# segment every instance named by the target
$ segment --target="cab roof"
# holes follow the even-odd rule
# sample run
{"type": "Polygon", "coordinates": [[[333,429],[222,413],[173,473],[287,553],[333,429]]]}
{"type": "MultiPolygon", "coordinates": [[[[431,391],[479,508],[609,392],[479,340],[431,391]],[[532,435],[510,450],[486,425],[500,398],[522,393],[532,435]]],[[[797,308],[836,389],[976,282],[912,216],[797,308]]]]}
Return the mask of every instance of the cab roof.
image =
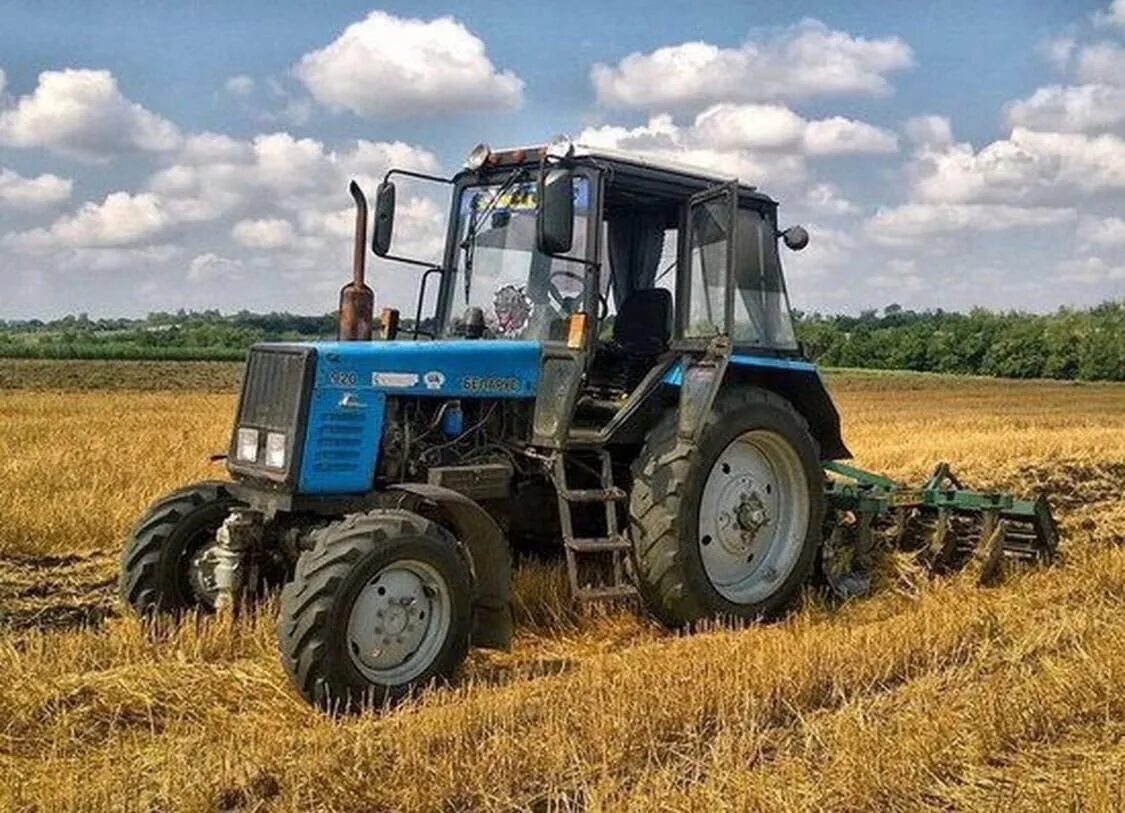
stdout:
{"type": "MultiPolygon", "coordinates": [[[[577,165],[588,164],[609,168],[612,172],[612,185],[629,187],[633,192],[659,197],[685,197],[725,183],[738,182],[739,200],[748,202],[752,201],[776,208],[777,202],[754,186],[743,182],[734,174],[724,174],[664,157],[618,150],[604,147],[576,144],[574,150],[574,158],[577,165]]],[[[536,163],[547,147],[541,144],[492,150],[492,166],[498,168],[524,163],[536,163]]]]}

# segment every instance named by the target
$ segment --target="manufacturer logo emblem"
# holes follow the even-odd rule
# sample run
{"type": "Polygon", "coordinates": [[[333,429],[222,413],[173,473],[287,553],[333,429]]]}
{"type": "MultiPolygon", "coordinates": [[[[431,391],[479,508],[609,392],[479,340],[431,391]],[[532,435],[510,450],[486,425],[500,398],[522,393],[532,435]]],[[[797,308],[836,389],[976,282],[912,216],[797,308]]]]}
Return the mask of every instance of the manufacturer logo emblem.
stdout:
{"type": "Polygon", "coordinates": [[[441,371],[433,370],[425,373],[423,379],[426,388],[430,390],[439,390],[444,387],[446,379],[445,375],[441,371]]]}
{"type": "Polygon", "coordinates": [[[419,380],[419,376],[415,373],[393,372],[374,372],[372,375],[372,384],[377,387],[392,388],[409,388],[415,386],[419,380]]]}

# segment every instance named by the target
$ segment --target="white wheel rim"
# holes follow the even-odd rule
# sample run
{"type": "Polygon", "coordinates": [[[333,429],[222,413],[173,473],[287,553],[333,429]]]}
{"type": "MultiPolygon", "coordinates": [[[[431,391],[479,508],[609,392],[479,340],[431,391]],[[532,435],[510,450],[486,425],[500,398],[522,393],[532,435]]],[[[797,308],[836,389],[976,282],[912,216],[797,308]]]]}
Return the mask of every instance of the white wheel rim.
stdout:
{"type": "Polygon", "coordinates": [[[765,430],[750,430],[732,441],[717,458],[705,482],[700,501],[697,542],[705,572],[714,589],[724,598],[736,604],[754,604],[767,600],[792,572],[800,556],[807,533],[810,503],[809,487],[800,458],[789,442],[779,434],[765,430]]]}
{"type": "Polygon", "coordinates": [[[352,606],[347,629],[347,644],[352,663],[371,682],[383,685],[401,685],[419,677],[431,666],[441,650],[449,631],[452,613],[451,593],[443,577],[428,563],[415,560],[402,560],[383,568],[363,587],[352,606]]]}

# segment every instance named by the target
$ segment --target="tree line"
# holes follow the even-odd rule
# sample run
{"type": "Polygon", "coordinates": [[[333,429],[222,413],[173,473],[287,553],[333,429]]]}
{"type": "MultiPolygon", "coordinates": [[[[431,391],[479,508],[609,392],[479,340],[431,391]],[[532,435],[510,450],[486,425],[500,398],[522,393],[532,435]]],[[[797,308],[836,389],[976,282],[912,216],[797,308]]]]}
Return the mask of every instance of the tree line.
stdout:
{"type": "MultiPolygon", "coordinates": [[[[913,311],[894,305],[853,316],[795,312],[797,334],[808,356],[823,366],[908,370],[1006,377],[1125,381],[1125,300],[1085,309],[1064,308],[1047,315],[976,310],[964,313],[935,310],[913,311]]],[[[54,320],[0,321],[0,356],[41,358],[242,359],[250,344],[265,341],[309,341],[334,338],[337,329],[335,312],[312,317],[285,313],[254,314],[246,311],[225,315],[217,311],[181,312],[156,312],[143,319],[92,319],[83,313],[54,320]]]]}
{"type": "Polygon", "coordinates": [[[797,314],[797,332],[809,355],[823,366],[895,369],[1019,378],[1040,378],[1125,381],[1125,301],[1103,303],[1090,309],[1063,309],[1044,315],[975,309],[966,314],[939,310],[911,311],[892,304],[881,312],[866,311],[857,316],[797,314]]]}

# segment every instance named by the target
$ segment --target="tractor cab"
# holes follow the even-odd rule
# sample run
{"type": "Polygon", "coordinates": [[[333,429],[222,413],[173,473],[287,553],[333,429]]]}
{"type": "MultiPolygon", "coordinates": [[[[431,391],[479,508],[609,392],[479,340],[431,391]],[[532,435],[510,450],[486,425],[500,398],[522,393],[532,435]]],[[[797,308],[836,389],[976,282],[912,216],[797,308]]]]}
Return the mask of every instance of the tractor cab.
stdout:
{"type": "MultiPolygon", "coordinates": [[[[734,178],[609,150],[580,147],[561,137],[545,146],[494,151],[482,144],[472,151],[463,171],[453,177],[448,231],[442,266],[425,272],[409,337],[419,339],[537,342],[542,348],[542,386],[537,399],[534,444],[551,447],[636,440],[646,424],[637,414],[653,392],[681,382],[685,366],[695,369],[693,383],[700,384],[703,368],[718,373],[731,361],[776,379],[810,375],[816,381],[800,388],[814,413],[826,452],[846,457],[835,416],[810,363],[804,358],[794,331],[778,249],[778,237],[796,251],[809,241],[803,227],[780,231],[776,201],[734,178]],[[434,275],[441,289],[432,305],[425,296],[434,275]]],[[[387,258],[422,265],[390,252],[395,200],[394,176],[418,174],[392,169],[377,195],[374,252],[387,258]]]]}

